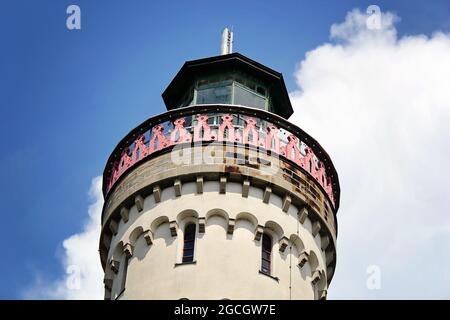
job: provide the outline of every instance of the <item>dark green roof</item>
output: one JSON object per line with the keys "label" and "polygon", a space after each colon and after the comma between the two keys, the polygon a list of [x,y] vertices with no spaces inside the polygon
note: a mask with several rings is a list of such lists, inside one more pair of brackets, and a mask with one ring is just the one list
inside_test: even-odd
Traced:
{"label": "dark green roof", "polygon": [[288,93],[283,78],[282,74],[238,53],[230,53],[232,54],[222,55],[185,62],[180,70],[162,94],[167,110],[171,110],[176,108],[178,103],[187,90],[192,86],[196,79],[206,74],[225,72],[232,70],[237,70],[246,73],[268,85],[269,91],[273,104],[273,112],[287,120],[293,112]]}

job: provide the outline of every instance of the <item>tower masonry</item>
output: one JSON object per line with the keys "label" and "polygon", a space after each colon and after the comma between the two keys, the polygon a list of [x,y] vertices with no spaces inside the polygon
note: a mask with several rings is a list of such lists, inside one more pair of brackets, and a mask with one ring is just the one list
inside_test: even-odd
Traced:
{"label": "tower masonry", "polygon": [[[314,138],[287,120],[293,111],[282,75],[275,71],[238,53],[231,53],[231,42],[221,47],[222,55],[186,62],[162,94],[168,112],[149,118],[128,133],[115,147],[106,164],[103,176],[103,193],[105,201],[102,213],[102,228],[99,246],[100,258],[104,271],[105,299],[325,299],[336,265],[337,212],[339,207],[340,188],[337,173],[328,154]],[[222,38],[232,40],[232,34],[225,34]]]}

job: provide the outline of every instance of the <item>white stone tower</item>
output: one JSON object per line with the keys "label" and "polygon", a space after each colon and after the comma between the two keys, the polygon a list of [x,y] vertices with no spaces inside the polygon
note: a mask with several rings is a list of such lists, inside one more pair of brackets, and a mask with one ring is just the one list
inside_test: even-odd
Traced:
{"label": "white stone tower", "polygon": [[103,177],[104,208],[102,214],[102,230],[100,242],[100,258],[104,269],[105,299],[325,299],[336,264],[337,213],[340,190],[338,176],[329,156],[318,142],[301,129],[286,120],[293,112],[282,75],[238,53],[226,53],[219,56],[186,62],[162,95],[168,111],[150,118],[135,128],[118,143],[107,162]]}

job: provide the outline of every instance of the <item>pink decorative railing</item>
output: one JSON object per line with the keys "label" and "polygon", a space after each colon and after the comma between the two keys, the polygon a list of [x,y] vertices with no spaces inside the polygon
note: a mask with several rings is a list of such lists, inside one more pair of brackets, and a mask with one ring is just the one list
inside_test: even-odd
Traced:
{"label": "pink decorative railing", "polygon": [[113,163],[105,179],[106,185],[105,192],[109,192],[116,182],[130,167],[157,152],[180,144],[208,142],[236,143],[264,149],[292,161],[309,173],[323,188],[335,208],[336,200],[331,179],[328,175],[323,162],[305,142],[300,140],[297,136],[287,130],[261,118],[234,112],[230,113],[219,112],[214,110],[215,112],[202,113],[198,114],[195,113],[165,121],[145,127],[140,126],[138,134],[134,134],[134,141],[120,148],[120,143],[116,150],[120,152],[120,156]]}

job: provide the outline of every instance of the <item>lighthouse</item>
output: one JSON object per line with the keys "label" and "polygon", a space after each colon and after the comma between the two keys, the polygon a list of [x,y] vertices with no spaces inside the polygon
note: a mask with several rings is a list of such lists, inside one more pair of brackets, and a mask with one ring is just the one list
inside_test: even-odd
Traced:
{"label": "lighthouse", "polygon": [[103,175],[104,202],[99,250],[104,273],[105,299],[325,299],[336,267],[337,212],[339,207],[340,189],[338,175],[330,157],[317,140],[288,120],[293,111],[282,74],[239,53],[232,51],[233,33],[226,28],[222,35],[220,55],[186,62],[161,94],[168,112],[153,116],[132,129],[116,146],[107,160]]}

